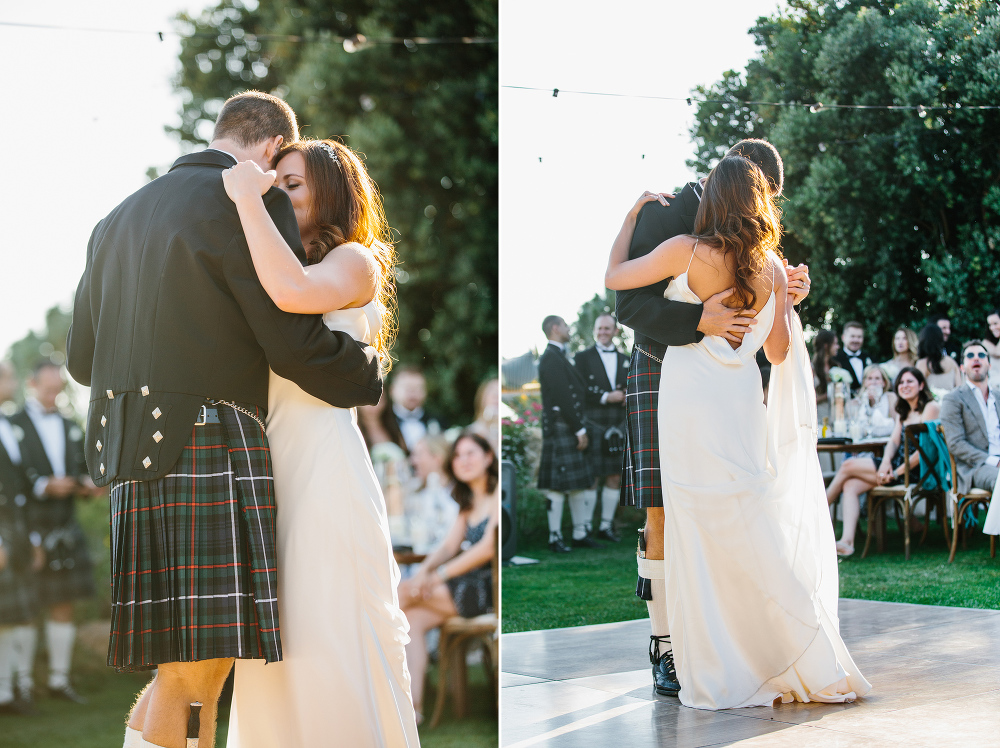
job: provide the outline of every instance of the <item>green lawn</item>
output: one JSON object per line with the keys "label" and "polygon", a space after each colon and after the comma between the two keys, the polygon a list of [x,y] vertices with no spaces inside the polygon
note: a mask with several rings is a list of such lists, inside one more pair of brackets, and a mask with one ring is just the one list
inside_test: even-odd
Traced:
{"label": "green lawn", "polygon": [[[518,548],[518,554],[542,560],[538,565],[504,566],[502,573],[502,627],[504,633],[628,620],[647,617],[646,604],[634,595],[636,579],[635,542],[637,522],[620,528],[621,542],[599,550],[575,549],[570,554],[551,554],[545,545],[536,543]],[[885,601],[1000,609],[1000,557],[990,560],[987,537],[976,531],[964,551],[960,545],[954,564],[948,564],[948,551],[939,525],[932,524],[925,546],[918,546],[914,537],[910,562],[904,560],[902,536],[890,518],[887,531],[886,552],[861,559],[863,534],[854,555],[840,562],[841,597]]]}
{"label": "green lawn", "polygon": [[[40,714],[35,717],[0,716],[0,748],[114,748],[122,744],[126,716],[137,694],[148,681],[152,674],[119,674],[106,666],[105,641],[98,630],[94,636],[80,638],[90,640],[90,648],[79,640],[74,655],[74,683],[78,691],[89,699],[90,703],[84,706],[39,697],[36,701]],[[462,721],[454,720],[447,705],[441,722],[436,729],[421,728],[421,743],[424,748],[486,748],[498,745],[498,724],[495,703],[490,700],[482,666],[469,665],[469,714]],[[92,553],[95,559],[98,595],[77,608],[77,619],[79,624],[110,619],[108,499],[97,499],[78,506],[81,521],[87,533]],[[428,718],[433,712],[436,694],[436,668],[432,665],[425,689],[425,707]],[[44,637],[40,635],[35,677],[36,686],[46,681]],[[217,748],[225,748],[227,723],[220,717]]]}

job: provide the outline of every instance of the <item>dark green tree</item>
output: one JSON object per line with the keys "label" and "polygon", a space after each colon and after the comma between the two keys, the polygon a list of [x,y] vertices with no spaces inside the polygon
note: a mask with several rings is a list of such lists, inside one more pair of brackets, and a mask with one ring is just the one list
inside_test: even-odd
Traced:
{"label": "dark green tree", "polygon": [[[61,366],[66,362],[66,344],[68,331],[72,320],[71,311],[55,305],[47,311],[45,317],[45,327],[40,331],[30,331],[22,338],[11,345],[7,357],[15,368],[22,387],[17,401],[23,403],[24,385],[31,376],[36,365],[43,361],[50,361]],[[67,386],[65,402],[60,397],[59,406],[69,414],[75,414],[77,410],[76,405],[81,405],[85,414],[86,406],[85,398],[81,401],[81,386],[69,378]]]}
{"label": "dark green tree", "polygon": [[[729,71],[713,86],[697,90],[708,99],[725,101],[699,103],[693,132],[698,156],[688,164],[705,174],[730,145],[745,137],[765,137],[777,146],[785,161],[784,250],[791,262],[808,261],[813,277],[813,292],[804,306],[804,319],[816,327],[856,319],[863,321],[873,349],[887,356],[893,331],[898,324],[922,325],[930,313],[947,312],[962,339],[982,335],[987,312],[1000,301],[1000,258],[994,248],[1000,240],[1000,110],[974,110],[970,106],[1000,103],[1000,11],[996,3],[979,0],[788,0],[788,10],[758,21],[751,31],[761,52],[742,72]],[[836,109],[829,105],[896,105],[926,109]],[[784,107],[746,102],[798,104]]]}
{"label": "dark green tree", "polygon": [[197,17],[180,16],[188,37],[182,41],[181,70],[175,84],[186,96],[179,126],[171,128],[185,143],[205,144],[223,100],[248,87],[273,92],[285,98],[298,114],[304,137],[337,137],[365,155],[367,167],[381,190],[389,222],[396,232],[401,263],[396,279],[399,299],[399,334],[393,355],[403,363],[419,365],[427,372],[431,400],[454,421],[470,421],[474,393],[481,380],[496,373],[498,355],[497,44],[459,44],[371,43],[383,38],[497,38],[497,0],[437,0],[427,3],[404,0],[347,0],[334,7],[324,0],[263,0],[259,5],[239,0],[225,0]]}

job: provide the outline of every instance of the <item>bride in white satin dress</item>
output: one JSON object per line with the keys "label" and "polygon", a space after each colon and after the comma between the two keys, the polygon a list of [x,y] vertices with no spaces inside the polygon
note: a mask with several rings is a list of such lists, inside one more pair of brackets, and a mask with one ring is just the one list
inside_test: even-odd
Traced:
{"label": "bride in white satin dress", "polygon": [[[756,313],[755,323],[737,348],[721,337],[705,337],[700,343],[668,348],[661,369],[658,419],[664,506],[667,615],[683,705],[711,709],[771,705],[777,701],[845,702],[866,694],[871,687],[858,670],[840,636],[837,607],[839,587],[835,541],[816,450],[815,391],[800,322],[787,292],[787,277],[777,249],[780,238],[779,212],[759,167],[737,155],[723,159],[708,176],[692,236],[672,237],[643,258],[628,261],[628,248],[638,211],[645,202],[664,197],[647,192],[630,212],[612,250],[605,284],[612,289],[638,288],[672,276],[665,297],[695,304],[732,286],[737,304]],[[762,347],[772,365],[767,407],[755,355]]]}
{"label": "bride in white satin dress", "polygon": [[[267,428],[275,480],[280,628],[284,660],[267,665],[257,659],[237,662],[228,748],[308,748],[337,745],[380,748],[415,747],[419,744],[405,655],[409,627],[397,601],[399,572],[392,554],[385,503],[357,423],[356,410],[333,408],[272,372],[270,377]],[[285,312],[322,313],[326,324],[372,346],[385,361],[392,336],[391,274],[394,258],[377,189],[353,151],[334,141],[300,141],[279,151],[274,172],[265,173],[248,161],[223,173],[227,192],[237,205],[258,275],[266,292]],[[274,183],[289,194],[312,265],[303,268],[275,227],[260,197]]]}

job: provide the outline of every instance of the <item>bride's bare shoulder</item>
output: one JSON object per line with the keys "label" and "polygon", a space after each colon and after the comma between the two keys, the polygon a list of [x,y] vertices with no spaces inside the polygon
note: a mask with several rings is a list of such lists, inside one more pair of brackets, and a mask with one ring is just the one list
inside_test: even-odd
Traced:
{"label": "bride's bare shoulder", "polygon": [[697,239],[691,235],[681,234],[666,240],[656,247],[656,251],[664,255],[667,259],[674,260],[682,258],[686,264],[695,247]]}

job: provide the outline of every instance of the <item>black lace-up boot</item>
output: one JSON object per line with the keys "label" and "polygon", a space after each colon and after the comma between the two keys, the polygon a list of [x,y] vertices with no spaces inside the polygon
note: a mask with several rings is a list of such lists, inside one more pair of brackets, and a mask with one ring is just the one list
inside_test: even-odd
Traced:
{"label": "black lace-up boot", "polygon": [[680,688],[673,660],[672,651],[668,650],[660,652],[660,643],[670,643],[670,636],[651,636],[649,654],[654,682],[654,689],[657,694],[668,696],[677,696]]}

